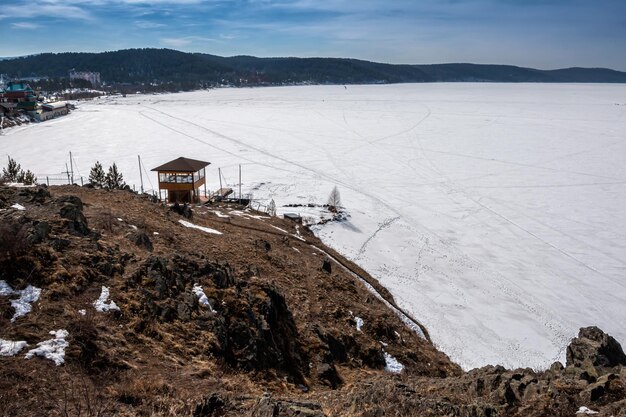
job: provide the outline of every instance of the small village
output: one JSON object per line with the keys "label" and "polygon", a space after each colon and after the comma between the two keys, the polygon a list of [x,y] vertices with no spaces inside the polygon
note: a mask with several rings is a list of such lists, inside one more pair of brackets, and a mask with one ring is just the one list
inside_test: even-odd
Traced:
{"label": "small village", "polygon": [[[0,130],[6,128],[33,122],[42,122],[67,115],[74,107],[67,99],[80,98],[82,88],[75,91],[67,91],[57,92],[37,90],[33,89],[26,79],[6,81],[5,77],[0,74]],[[99,85],[101,81],[99,72],[81,71],[73,71],[69,72],[69,81],[81,80],[89,83],[93,86]],[[31,81],[39,81],[38,78]]]}

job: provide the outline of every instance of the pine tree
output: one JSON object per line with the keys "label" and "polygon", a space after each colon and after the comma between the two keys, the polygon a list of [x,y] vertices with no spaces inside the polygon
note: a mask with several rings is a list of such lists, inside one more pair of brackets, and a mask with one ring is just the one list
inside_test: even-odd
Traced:
{"label": "pine tree", "polygon": [[37,178],[34,174],[34,173],[29,170],[28,170],[24,173],[22,182],[26,185],[32,185],[36,184],[37,180]]}
{"label": "pine tree", "polygon": [[119,172],[115,163],[109,168],[107,175],[106,174],[105,184],[108,189],[120,189],[124,187],[123,175]]}
{"label": "pine tree", "polygon": [[10,157],[8,159],[9,162],[7,168],[3,168],[3,179],[8,182],[19,182],[18,179],[21,171],[23,175],[20,164]]}
{"label": "pine tree", "polygon": [[329,211],[336,213],[340,210],[339,209],[341,202],[340,194],[336,186],[335,186],[331,192],[329,196],[328,201]]}
{"label": "pine tree", "polygon": [[105,186],[106,176],[102,166],[98,160],[91,169],[89,176],[89,182],[96,187],[100,187],[101,188]]}

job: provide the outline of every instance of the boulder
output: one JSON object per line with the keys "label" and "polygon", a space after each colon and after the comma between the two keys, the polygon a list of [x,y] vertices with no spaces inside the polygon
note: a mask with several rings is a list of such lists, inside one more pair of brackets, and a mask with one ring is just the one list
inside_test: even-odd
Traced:
{"label": "boulder", "polygon": [[332,274],[332,264],[330,259],[328,258],[327,258],[323,260],[322,270],[330,274],[331,272]]}
{"label": "boulder", "polygon": [[343,381],[342,380],[333,364],[326,363],[322,363],[317,366],[317,378],[324,384],[334,389],[335,389],[341,385]]}
{"label": "boulder", "polygon": [[82,212],[83,210],[83,205],[81,199],[75,196],[70,195],[57,198],[57,202],[62,204],[60,211],[60,214],[62,218],[69,220],[66,225],[71,233],[79,235],[88,235],[90,232],[86,219]]}
{"label": "boulder", "polygon": [[620,365],[626,365],[626,356],[620,344],[611,336],[605,333],[596,326],[592,327],[581,328],[578,337],[573,339],[567,349],[567,366],[582,366],[586,359],[589,359],[594,366],[603,367],[612,367]]}

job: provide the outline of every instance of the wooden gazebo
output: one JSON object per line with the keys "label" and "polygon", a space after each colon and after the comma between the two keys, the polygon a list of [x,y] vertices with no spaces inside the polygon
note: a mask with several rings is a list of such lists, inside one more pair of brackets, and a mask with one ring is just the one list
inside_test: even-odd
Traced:
{"label": "wooden gazebo", "polygon": [[199,193],[200,187],[204,186],[205,195],[206,192],[205,167],[209,165],[209,162],[202,161],[181,157],[175,159],[151,170],[158,172],[159,186],[159,196],[161,196],[161,191],[165,189],[166,195],[166,201],[170,203],[194,203],[199,201]]}

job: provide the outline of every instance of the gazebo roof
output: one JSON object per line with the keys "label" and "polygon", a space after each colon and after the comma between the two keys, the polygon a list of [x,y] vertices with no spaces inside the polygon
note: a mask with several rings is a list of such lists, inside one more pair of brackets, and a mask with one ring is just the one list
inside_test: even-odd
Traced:
{"label": "gazebo roof", "polygon": [[158,171],[181,172],[195,172],[209,165],[210,162],[201,161],[182,157],[178,157],[180,158],[175,159],[153,169],[151,171]]}

